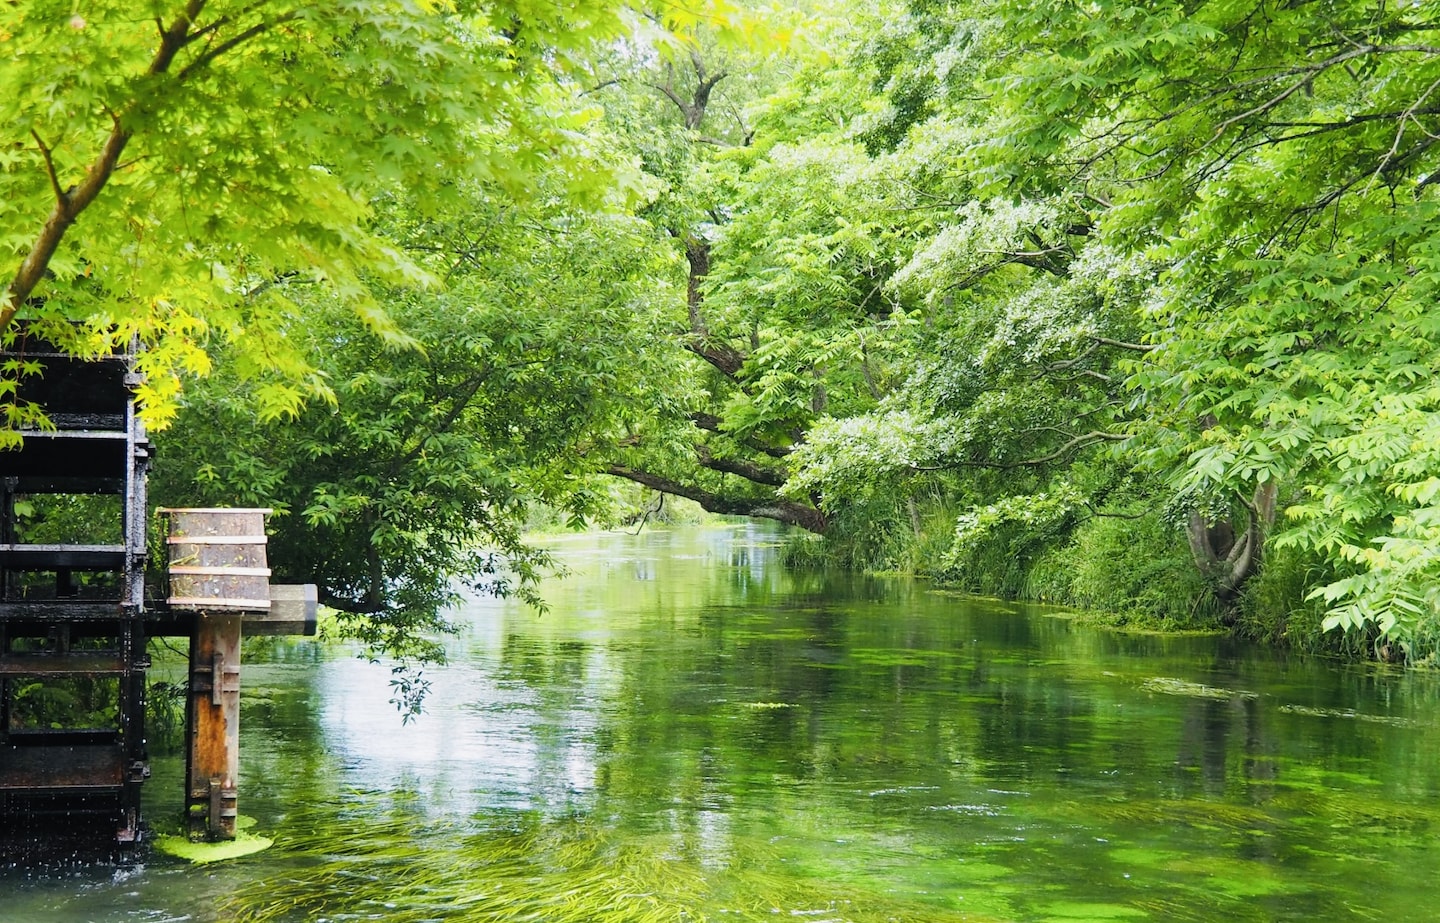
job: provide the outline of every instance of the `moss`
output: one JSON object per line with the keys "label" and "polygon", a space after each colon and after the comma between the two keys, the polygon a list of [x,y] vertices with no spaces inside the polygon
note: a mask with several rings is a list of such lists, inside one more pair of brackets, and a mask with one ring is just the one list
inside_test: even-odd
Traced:
{"label": "moss", "polygon": [[[178,835],[161,835],[154,838],[153,845],[158,851],[197,864],[202,864],[239,858],[263,851],[272,846],[274,841],[269,838],[252,833],[245,829],[238,829],[235,840],[214,842],[202,841],[193,841],[187,837]],[[242,818],[241,828],[251,826],[247,818]]]}

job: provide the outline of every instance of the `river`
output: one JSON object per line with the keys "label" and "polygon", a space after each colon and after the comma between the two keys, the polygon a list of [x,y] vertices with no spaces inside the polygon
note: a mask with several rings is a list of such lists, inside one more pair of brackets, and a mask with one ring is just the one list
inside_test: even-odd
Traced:
{"label": "river", "polygon": [[[570,576],[546,582],[547,614],[488,599],[458,609],[447,667],[430,670],[427,714],[406,725],[390,703],[389,670],[339,645],[287,639],[252,651],[243,676],[241,809],[276,846],[253,857],[200,866],[156,854],[124,869],[99,866],[0,870],[0,919],[7,923],[177,923],[181,921],[544,921],[550,923],[993,921],[1291,921],[1440,919],[1440,689],[1436,675],[1286,656],[1211,637],[1126,634],[1089,628],[1044,609],[944,595],[912,580],[784,570],[774,530],[743,527],[564,537],[552,543]],[[146,795],[152,820],[179,812],[181,760],[158,755]]]}

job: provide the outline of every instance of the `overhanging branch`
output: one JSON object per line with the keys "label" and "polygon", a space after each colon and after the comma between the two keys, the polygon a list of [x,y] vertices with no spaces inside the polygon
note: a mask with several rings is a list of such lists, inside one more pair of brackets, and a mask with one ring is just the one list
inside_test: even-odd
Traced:
{"label": "overhanging branch", "polygon": [[[112,127],[95,159],[86,167],[83,179],[64,189],[55,171],[52,153],[38,135],[34,134],[56,195],[55,204],[8,286],[4,303],[0,305],[0,331],[7,329],[45,274],[64,236],[82,213],[91,205],[110,180],[133,133],[125,124],[124,117],[141,101],[133,99],[126,109],[111,113]],[[167,28],[158,20],[159,44],[146,70],[147,77],[158,77],[169,73],[179,52],[195,38],[194,24],[205,8],[205,0],[189,0],[185,8]],[[260,23],[205,51],[181,70],[179,80],[207,66],[216,58],[268,30],[275,22]]]}
{"label": "overhanging branch", "polygon": [[760,499],[729,497],[647,472],[618,465],[610,465],[606,471],[613,476],[620,477],[664,493],[689,499],[695,502],[708,512],[723,515],[735,515],[769,519],[800,527],[822,535],[827,525],[823,512],[813,507],[773,497]]}
{"label": "overhanging branch", "polygon": [[719,458],[713,455],[705,445],[698,445],[695,449],[698,461],[702,467],[719,472],[733,474],[759,484],[778,488],[786,482],[788,476],[784,471],[765,467],[742,459],[728,458]]}
{"label": "overhanging branch", "polygon": [[722,429],[722,420],[717,416],[701,412],[691,413],[691,421],[697,428],[733,439],[743,446],[776,459],[783,459],[793,452],[790,447],[780,447],[767,444],[752,437],[738,438]]}

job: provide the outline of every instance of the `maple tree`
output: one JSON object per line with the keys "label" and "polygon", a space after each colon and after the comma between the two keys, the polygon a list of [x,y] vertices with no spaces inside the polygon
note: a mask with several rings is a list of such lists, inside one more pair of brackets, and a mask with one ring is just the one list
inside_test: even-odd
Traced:
{"label": "maple tree", "polygon": [[[430,281],[414,261],[375,230],[371,218],[374,199],[403,190],[419,208],[434,208],[450,183],[470,176],[522,191],[534,175],[563,159],[585,108],[558,84],[580,53],[623,28],[622,7],[600,0],[572,4],[429,2],[422,0],[334,3],[231,0],[71,5],[41,1],[5,4],[0,18],[0,202],[1,331],[21,320],[40,325],[66,348],[83,356],[137,335],[147,348],[140,358],[145,413],[152,424],[165,424],[173,413],[182,373],[204,373],[215,344],[229,344],[233,363],[280,373],[256,398],[261,417],[295,413],[306,395],[325,394],[326,384],[284,334],[298,313],[286,282],[312,282],[341,294],[374,330],[399,337],[361,275],[419,284]],[[11,405],[12,423],[27,412]]]}

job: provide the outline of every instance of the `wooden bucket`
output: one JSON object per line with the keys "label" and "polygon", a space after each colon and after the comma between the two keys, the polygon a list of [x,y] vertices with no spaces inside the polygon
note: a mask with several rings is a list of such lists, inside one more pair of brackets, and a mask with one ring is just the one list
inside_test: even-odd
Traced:
{"label": "wooden bucket", "polygon": [[270,607],[269,579],[271,572],[267,565],[264,520],[270,509],[191,509],[161,509],[169,518],[168,546],[170,595],[167,603],[174,609],[205,611],[268,611]]}

